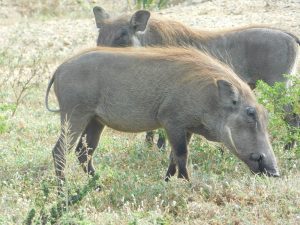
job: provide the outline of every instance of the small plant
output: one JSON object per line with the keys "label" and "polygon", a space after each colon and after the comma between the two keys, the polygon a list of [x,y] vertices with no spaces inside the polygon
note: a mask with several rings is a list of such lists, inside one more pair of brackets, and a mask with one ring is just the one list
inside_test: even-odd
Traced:
{"label": "small plant", "polygon": [[[135,8],[138,9],[149,9],[156,8],[160,10],[161,9],[167,6],[167,5],[169,1],[170,0],[136,0],[135,3]],[[128,4],[130,5],[129,0],[128,0]]]}
{"label": "small plant", "polygon": [[[65,181],[61,183],[61,187],[59,183],[58,190],[59,194],[57,199],[55,203],[51,205],[50,194],[50,187],[49,182],[44,180],[41,184],[41,193],[36,197],[35,204],[36,207],[30,210],[24,222],[26,224],[46,224],[48,223],[53,224],[57,224],[58,222],[65,214],[70,212],[70,207],[82,201],[84,197],[94,190],[99,188],[98,181],[100,177],[97,173],[90,179],[88,179],[88,183],[81,188],[73,189],[69,182]],[[64,124],[62,128],[63,138],[59,141],[61,141],[61,149],[58,155],[56,155],[56,166],[64,168],[65,167],[65,158],[71,148],[75,147],[71,144],[72,135],[70,132],[70,126],[68,120]],[[60,165],[64,164],[63,166]]]}
{"label": "small plant", "polygon": [[[291,85],[287,89],[285,83],[275,83],[272,87],[262,81],[258,81],[256,90],[259,102],[265,106],[269,113],[269,130],[273,139],[273,143],[276,145],[280,145],[291,141],[292,140],[300,140],[300,130],[299,126],[293,126],[289,125],[286,121],[287,118],[296,120],[296,121],[300,119],[300,79],[296,76],[289,75],[285,76],[290,80]],[[300,153],[299,145],[296,151]],[[300,121],[297,122],[300,123]]]}
{"label": "small plant", "polygon": [[6,120],[8,119],[4,116],[0,115],[0,134],[5,133],[8,129],[8,125]]}
{"label": "small plant", "polygon": [[[24,222],[25,225],[34,224],[57,224],[60,218],[70,211],[69,207],[79,203],[89,193],[95,190],[98,186],[98,182],[100,175],[96,174],[89,180],[88,184],[77,190],[75,195],[72,195],[67,199],[58,198],[57,202],[51,204],[49,197],[50,191],[48,186],[49,184],[45,181],[42,182],[41,189],[41,194],[36,201],[36,208],[31,209],[28,213],[26,218]],[[73,191],[70,188],[68,191],[69,192]]]}
{"label": "small plant", "polygon": [[2,52],[1,54],[8,56],[5,63],[7,68],[3,74],[0,79],[0,90],[5,93],[4,89],[8,86],[12,89],[13,93],[13,101],[9,103],[3,104],[2,103],[1,108],[5,107],[7,108],[9,107],[11,111],[11,116],[14,116],[19,106],[26,96],[29,90],[33,88],[42,81],[42,76],[49,73],[49,69],[47,64],[42,62],[44,56],[42,51],[33,56],[29,60],[26,56],[25,50],[20,53],[18,57],[10,56],[10,52]]}
{"label": "small plant", "polygon": [[25,225],[31,225],[32,223],[32,221],[34,217],[36,212],[35,213],[35,209],[31,209],[28,214],[24,222]]}

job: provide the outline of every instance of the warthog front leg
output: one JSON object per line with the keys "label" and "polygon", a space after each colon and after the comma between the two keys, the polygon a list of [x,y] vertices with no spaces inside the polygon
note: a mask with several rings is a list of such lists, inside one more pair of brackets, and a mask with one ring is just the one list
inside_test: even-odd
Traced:
{"label": "warthog front leg", "polygon": [[[171,150],[169,158],[170,161],[168,169],[166,175],[165,181],[169,181],[169,179],[170,177],[175,175],[176,171],[176,162],[173,154],[173,150],[172,152]],[[187,145],[188,145],[192,136],[192,133],[187,132],[186,137],[186,141]]]}
{"label": "warthog front leg", "polygon": [[169,166],[166,174],[165,181],[169,181],[170,177],[175,175],[176,171],[176,163],[174,157],[172,149],[169,156]]}
{"label": "warthog front leg", "polygon": [[189,180],[189,178],[187,170],[187,163],[188,151],[187,146],[191,138],[191,133],[180,131],[178,133],[174,130],[172,131],[167,131],[167,133],[172,149],[170,155],[170,163],[167,171],[165,180],[168,181],[170,177],[175,175],[176,171],[176,165],[178,168],[178,178],[183,178],[187,180]]}
{"label": "warthog front leg", "polygon": [[93,165],[93,161],[92,157],[94,152],[98,145],[100,138],[100,136],[104,128],[104,125],[103,125],[94,118],[88,123],[88,124],[85,130],[82,134],[79,142],[76,148],[76,153],[79,161],[83,168],[85,172],[92,176],[95,174],[95,170]]}

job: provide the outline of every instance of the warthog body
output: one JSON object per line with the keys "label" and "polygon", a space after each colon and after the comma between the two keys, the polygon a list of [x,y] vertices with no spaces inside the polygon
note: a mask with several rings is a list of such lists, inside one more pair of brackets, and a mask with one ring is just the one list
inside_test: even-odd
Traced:
{"label": "warthog body", "polygon": [[[98,143],[100,134],[105,126],[124,132],[140,132],[164,127],[172,148],[171,161],[166,177],[176,174],[176,165],[179,171],[178,176],[184,178],[189,179],[186,165],[188,152],[187,147],[192,133],[201,134],[209,140],[223,143],[255,173],[265,173],[269,175],[278,176],[278,171],[275,157],[269,141],[266,126],[265,111],[257,102],[250,88],[229,68],[210,57],[196,50],[175,48],[162,49],[156,48],[143,49],[139,48],[95,48],[72,58],[59,66],[49,84],[46,96],[46,105],[49,110],[47,99],[52,82],[59,103],[62,127],[67,119],[69,122],[72,135],[71,146],[80,137],[86,136],[88,148],[87,150],[80,141],[76,149],[81,163],[85,164],[90,157],[82,153],[86,150],[91,157]],[[64,134],[62,133],[53,150],[56,172],[59,178],[63,180],[64,158],[61,148],[62,141]],[[93,174],[94,168],[91,159],[88,163],[88,173]]]}
{"label": "warthog body", "polygon": [[[185,46],[190,45],[199,49],[207,52],[221,61],[229,65],[251,88],[255,88],[257,80],[262,80],[271,85],[277,82],[289,82],[282,74],[290,74],[295,72],[297,66],[298,46],[300,43],[299,39],[292,34],[281,30],[269,27],[246,27],[217,31],[206,31],[189,28],[178,22],[151,17],[149,12],[144,10],[138,11],[131,16],[125,16],[115,19],[109,19],[109,15],[100,7],[95,7],[94,11],[97,27],[100,28],[97,41],[97,45],[111,46],[115,47],[126,46],[159,46]],[[290,115],[288,122],[293,125],[299,124],[299,118],[295,115]],[[154,135],[148,132],[148,138]]]}
{"label": "warthog body", "polygon": [[102,17],[105,12],[101,7],[95,7],[94,12],[97,25],[100,29],[97,41],[97,45],[118,47],[123,46],[150,46],[192,46],[205,51],[231,67],[250,87],[254,88],[257,80],[262,80],[271,85],[275,82],[287,81],[282,75],[291,73],[296,69],[297,62],[299,39],[292,34],[275,28],[257,26],[236,28],[218,31],[206,31],[194,29],[187,27],[176,21],[160,19],[155,17],[150,17],[150,12],[143,10],[138,11],[131,16],[123,16],[114,20],[110,20],[108,15]]}

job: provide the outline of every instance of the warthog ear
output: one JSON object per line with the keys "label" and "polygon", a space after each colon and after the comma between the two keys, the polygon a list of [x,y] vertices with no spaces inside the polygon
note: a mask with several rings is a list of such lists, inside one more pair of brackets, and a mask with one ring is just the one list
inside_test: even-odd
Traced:
{"label": "warthog ear", "polygon": [[219,95],[220,101],[221,101],[223,105],[230,106],[235,105],[238,103],[239,97],[239,93],[236,87],[235,87],[229,82],[225,80],[217,80],[217,83]]}
{"label": "warthog ear", "polygon": [[143,31],[146,29],[147,24],[150,17],[150,12],[145,10],[140,10],[136,12],[135,12],[131,18],[130,23],[131,27],[133,28],[134,32]]}
{"label": "warthog ear", "polygon": [[102,24],[103,26],[104,21],[110,17],[108,13],[101,7],[97,6],[96,5],[93,9],[93,11],[94,15],[97,28],[101,28]]}

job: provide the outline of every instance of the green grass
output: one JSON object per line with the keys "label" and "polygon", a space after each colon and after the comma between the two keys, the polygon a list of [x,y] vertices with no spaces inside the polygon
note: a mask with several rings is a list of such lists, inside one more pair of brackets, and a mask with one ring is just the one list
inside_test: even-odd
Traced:
{"label": "green grass", "polygon": [[138,9],[149,9],[154,8],[161,9],[165,7],[166,7],[166,6],[170,0],[137,0],[135,6]]}

